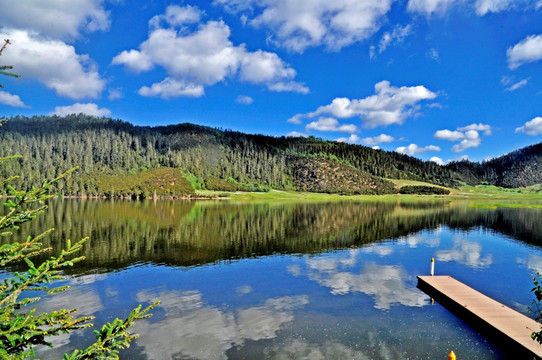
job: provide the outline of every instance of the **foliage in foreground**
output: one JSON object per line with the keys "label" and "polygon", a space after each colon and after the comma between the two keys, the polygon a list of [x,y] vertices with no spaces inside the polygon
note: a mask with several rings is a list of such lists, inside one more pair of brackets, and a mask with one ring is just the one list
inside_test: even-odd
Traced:
{"label": "foliage in foreground", "polygon": [[[534,294],[536,299],[532,301],[533,307],[528,309],[533,312],[536,316],[536,321],[542,322],[542,308],[541,304],[542,298],[542,278],[541,274],[537,272],[537,273],[533,278],[534,288],[531,290]],[[540,344],[542,344],[542,324],[539,331],[532,331],[531,338],[536,341]]]}
{"label": "foliage in foreground", "polygon": [[[25,242],[0,245],[0,269],[15,263],[26,263],[27,270],[23,272],[15,272],[11,277],[7,277],[0,285],[0,358],[5,359],[23,359],[34,356],[34,346],[39,345],[51,346],[50,337],[93,326],[89,321],[94,317],[76,317],[76,309],[62,309],[46,313],[37,313],[37,309],[29,309],[30,305],[40,300],[39,296],[32,297],[22,296],[30,291],[40,291],[52,295],[67,290],[68,286],[51,287],[52,282],[65,279],[61,273],[62,269],[82,260],[85,257],[73,257],[81,248],[86,238],[72,245],[68,240],[66,249],[57,256],[52,256],[37,266],[30,258],[48,252],[52,248],[41,248],[41,239],[55,229],[50,229],[34,237],[28,236]],[[130,333],[129,328],[138,320],[151,316],[149,312],[157,302],[142,310],[140,306],[133,310],[125,320],[117,319],[102,326],[101,330],[95,330],[96,342],[87,348],[64,355],[65,359],[75,360],[84,359],[119,359],[119,350],[126,348],[137,335]],[[7,184],[12,198],[8,198],[3,205],[7,208],[6,214],[0,218],[0,237],[5,238],[12,235],[12,230],[19,229],[20,225],[43,213],[47,208],[44,202],[52,196],[48,194],[48,189],[75,169],[71,169],[51,181],[44,181],[40,187],[25,191],[18,191],[8,184],[18,176],[12,176],[4,180],[0,180],[0,184]],[[0,162],[19,158],[18,156],[0,157]]]}

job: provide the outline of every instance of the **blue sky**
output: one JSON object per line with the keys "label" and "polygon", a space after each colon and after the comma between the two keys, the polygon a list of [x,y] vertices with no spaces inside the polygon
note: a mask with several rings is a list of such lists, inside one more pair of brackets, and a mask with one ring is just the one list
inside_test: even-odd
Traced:
{"label": "blue sky", "polygon": [[440,163],[463,158],[481,161],[542,140],[542,0],[296,0],[133,1],[121,0],[0,0],[0,38],[12,41],[0,58],[0,63],[13,65],[22,79],[4,78],[0,98],[1,116],[83,113],[122,119],[137,125],[161,125],[186,122],[267,135],[313,136],[397,151]]}

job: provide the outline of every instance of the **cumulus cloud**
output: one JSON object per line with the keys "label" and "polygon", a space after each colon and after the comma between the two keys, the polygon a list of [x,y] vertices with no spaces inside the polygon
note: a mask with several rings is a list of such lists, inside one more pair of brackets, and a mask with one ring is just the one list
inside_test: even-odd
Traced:
{"label": "cumulus cloud", "polygon": [[81,55],[77,54],[74,47],[59,40],[46,39],[37,34],[21,30],[9,30],[0,32],[0,38],[8,38],[12,40],[13,46],[2,55],[7,63],[17,64],[17,72],[24,74],[26,78],[36,79],[42,83],[48,88],[54,90],[58,95],[74,99],[81,99],[86,97],[97,98],[105,88],[105,80],[100,77],[95,64],[87,55]]}
{"label": "cumulus cloud", "polygon": [[149,25],[153,28],[158,28],[162,22],[172,26],[179,26],[187,24],[195,23],[199,22],[203,14],[201,10],[193,6],[188,5],[184,7],[176,6],[170,6],[166,9],[166,13],[162,15],[156,15],[149,21]]}
{"label": "cumulus cloud", "polygon": [[66,116],[66,115],[83,113],[84,114],[94,116],[107,116],[111,114],[111,110],[104,108],[98,108],[98,105],[93,103],[86,103],[84,104],[80,103],[76,103],[68,106],[59,106],[55,107],[55,110],[50,114],[53,115]]}
{"label": "cumulus cloud", "polygon": [[507,50],[507,58],[510,69],[515,69],[520,66],[526,63],[537,61],[542,59],[542,35],[530,35],[512,47]]}
{"label": "cumulus cloud", "polygon": [[522,126],[515,129],[515,132],[523,132],[527,134],[528,135],[534,136],[542,134],[542,117],[537,117],[527,122]]}
{"label": "cumulus cloud", "polygon": [[24,0],[11,1],[5,0],[0,0],[0,4],[2,8],[0,15],[0,24],[6,28],[17,29],[24,29],[37,32],[44,36],[60,39],[72,39],[78,37],[81,31],[87,31],[108,30],[110,23],[109,16],[109,12],[105,10],[103,6],[104,0],[50,0],[46,1]]}
{"label": "cumulus cloud", "polygon": [[373,137],[366,137],[362,139],[362,143],[369,145],[376,145],[382,143],[388,143],[392,142],[396,139],[395,138],[389,135],[384,134],[380,134],[380,135]]}
{"label": "cumulus cloud", "polygon": [[290,51],[302,53],[307,48],[317,46],[325,46],[328,50],[336,51],[353,43],[367,39],[379,30],[382,19],[391,8],[392,0],[369,0],[361,1],[339,0],[334,1],[322,0],[299,0],[295,1],[285,0],[248,0],[244,1],[234,0],[215,0],[214,4],[219,4],[229,11],[238,12],[243,12],[242,16],[247,19],[249,24],[256,27],[264,27],[270,30],[269,41],[284,47]]}
{"label": "cumulus cloud", "polygon": [[445,163],[441,158],[435,156],[431,158],[428,160],[442,166],[446,164]]}
{"label": "cumulus cloud", "polygon": [[305,133],[297,132],[298,131],[293,131],[291,132],[290,132],[285,136],[290,137],[307,137],[309,136]]}
{"label": "cumulus cloud", "polygon": [[461,152],[473,147],[478,147],[481,143],[479,132],[483,131],[484,135],[491,135],[492,129],[490,125],[479,123],[474,123],[464,127],[459,127],[453,131],[447,129],[435,131],[434,137],[438,139],[450,141],[459,141],[459,143],[452,146],[452,152]]}
{"label": "cumulus cloud", "polygon": [[[274,53],[258,50],[254,52],[248,51],[243,43],[237,47],[229,40],[230,28],[222,21],[209,21],[198,25],[196,29],[183,28],[180,32],[175,26],[190,17],[185,14],[187,8],[173,5],[167,8],[165,15],[161,15],[151,24],[157,28],[152,29],[147,40],[140,45],[138,50],[133,49],[123,51],[113,59],[112,64],[123,65],[136,72],[148,71],[157,66],[164,68],[169,76],[161,82],[141,88],[139,93],[144,96],[160,96],[166,98],[180,96],[204,96],[204,87],[213,85],[226,79],[236,77],[241,81],[265,86],[272,91],[286,91],[306,93],[310,90],[302,84],[294,81],[297,72]],[[165,28],[159,26],[163,19],[172,27]],[[198,9],[188,7],[192,13]]]}
{"label": "cumulus cloud", "polygon": [[456,3],[456,0],[409,0],[407,7],[408,12],[420,13],[428,17],[434,15],[442,15],[451,7]]}
{"label": "cumulus cloud", "polygon": [[337,142],[341,142],[345,143],[354,144],[358,143],[360,141],[360,137],[359,136],[355,134],[352,134],[348,137],[341,137],[335,140]]}
{"label": "cumulus cloud", "polygon": [[479,123],[478,124],[474,123],[464,127],[458,127],[457,130],[462,131],[469,131],[473,130],[478,131],[483,131],[485,136],[486,135],[491,135],[492,131],[491,125]]}
{"label": "cumulus cloud", "polygon": [[236,98],[236,102],[241,104],[248,105],[252,104],[254,101],[254,99],[249,96],[244,95],[240,95]]}
{"label": "cumulus cloud", "polygon": [[316,111],[304,114],[298,114],[287,120],[292,123],[301,123],[301,118],[311,118],[319,116],[327,116],[337,118],[348,118],[359,116],[364,123],[365,127],[372,128],[379,126],[387,126],[393,124],[401,124],[409,117],[416,115],[419,108],[419,101],[434,99],[437,95],[423,86],[401,87],[397,87],[391,86],[389,81],[381,81],[375,85],[375,94],[363,99],[336,98],[328,105],[320,106]]}
{"label": "cumulus cloud", "polygon": [[182,96],[187,97],[200,97],[204,95],[204,86],[181,80],[176,80],[169,77],[160,82],[152,84],[151,87],[144,86],[138,90],[138,94],[148,97],[161,97],[165,99]]}
{"label": "cumulus cloud", "polygon": [[412,156],[415,155],[421,154],[430,151],[441,151],[440,147],[434,145],[430,145],[423,147],[418,146],[417,144],[411,143],[411,144],[405,147],[406,146],[399,147],[395,150],[396,152]]}
{"label": "cumulus cloud", "polygon": [[317,121],[307,124],[305,128],[308,131],[314,130],[318,131],[329,132],[350,132],[350,133],[358,131],[357,125],[349,124],[340,125],[337,119],[328,117],[320,117]]}
{"label": "cumulus cloud", "polygon": [[28,107],[23,102],[18,95],[14,95],[8,92],[4,91],[0,91],[0,104],[2,104],[14,107],[21,107],[23,108]]}

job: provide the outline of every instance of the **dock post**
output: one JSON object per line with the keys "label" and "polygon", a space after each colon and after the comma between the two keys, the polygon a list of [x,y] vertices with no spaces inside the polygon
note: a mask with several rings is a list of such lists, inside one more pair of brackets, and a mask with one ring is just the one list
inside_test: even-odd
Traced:
{"label": "dock post", "polygon": [[431,262],[430,275],[433,276],[434,276],[434,258],[431,258]]}

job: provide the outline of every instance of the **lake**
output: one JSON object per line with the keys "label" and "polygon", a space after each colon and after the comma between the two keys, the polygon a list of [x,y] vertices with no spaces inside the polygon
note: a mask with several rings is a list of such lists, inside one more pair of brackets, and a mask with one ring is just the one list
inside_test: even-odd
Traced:
{"label": "lake", "polygon": [[[77,307],[80,315],[94,315],[98,326],[117,317],[124,317],[139,304],[147,305],[158,299],[162,301],[152,318],[139,322],[134,330],[141,335],[120,357],[132,359],[445,359],[452,349],[460,359],[505,359],[506,355],[442,307],[416,288],[416,275],[428,275],[432,256],[436,262],[435,273],[450,275],[526,315],[534,297],[531,292],[533,274],[542,270],[542,210],[523,208],[478,209],[461,202],[341,202],[145,201],[51,200],[49,212],[22,227],[21,234],[36,234],[52,226],[57,230],[43,242],[57,252],[65,246],[67,238],[75,241],[90,235],[82,253],[88,258],[67,271],[69,291],[52,297],[44,297],[38,306],[44,310]],[[89,344],[94,336],[89,328],[55,338],[53,350],[40,349],[40,358],[60,358],[60,354]]]}

